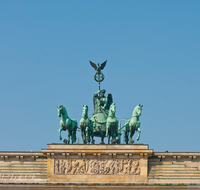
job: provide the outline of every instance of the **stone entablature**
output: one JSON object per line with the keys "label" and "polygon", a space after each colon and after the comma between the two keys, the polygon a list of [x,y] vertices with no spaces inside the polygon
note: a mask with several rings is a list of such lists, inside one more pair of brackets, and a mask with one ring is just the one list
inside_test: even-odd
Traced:
{"label": "stone entablature", "polygon": [[172,158],[173,158],[174,161],[179,160],[181,160],[183,158],[188,158],[190,160],[194,160],[194,161],[198,158],[200,158],[200,153],[196,152],[154,152],[153,156],[160,158],[158,159],[162,159],[169,158],[167,159]]}
{"label": "stone entablature", "polygon": [[6,161],[10,160],[11,161],[16,159],[17,160],[34,160],[40,157],[41,158],[46,158],[46,155],[44,153],[38,152],[19,152],[21,151],[15,152],[5,152],[1,151],[0,154],[0,156],[1,160],[5,160]]}
{"label": "stone entablature", "polygon": [[106,182],[121,182],[132,183],[133,181],[138,182],[147,182],[148,162],[148,157],[152,156],[154,150],[149,150],[147,145],[66,145],[52,144],[47,146],[47,149],[43,149],[42,152],[47,155],[47,177],[50,181],[59,182],[67,181],[70,182],[91,182],[95,183],[97,182],[101,183]]}
{"label": "stone entablature", "polygon": [[157,184],[166,183],[200,183],[200,153],[196,152],[154,152],[148,148],[148,145],[137,144],[133,145],[76,145],[54,144],[49,144],[46,149],[44,149],[40,152],[0,152],[0,183],[24,183],[29,182],[37,183],[41,182],[72,183],[101,183],[125,183],[129,184],[140,183],[153,183]]}
{"label": "stone entablature", "polygon": [[152,156],[153,152],[153,150],[149,150],[147,145],[88,145],[67,145],[61,144],[63,145],[57,144],[49,144],[51,145],[47,145],[47,149],[42,149],[42,151],[46,156],[47,154],[47,158],[53,157],[68,158],[97,158],[101,159],[106,158],[133,158],[148,157]]}

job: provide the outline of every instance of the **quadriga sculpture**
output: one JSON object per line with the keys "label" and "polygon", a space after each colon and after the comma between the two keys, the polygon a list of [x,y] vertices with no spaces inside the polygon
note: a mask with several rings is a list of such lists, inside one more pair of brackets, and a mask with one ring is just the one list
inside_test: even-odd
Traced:
{"label": "quadriga sculpture", "polygon": [[118,136],[118,144],[120,144],[120,135],[118,131],[119,129],[120,131],[120,123],[116,118],[115,113],[116,111],[116,107],[114,103],[113,102],[110,106],[109,112],[106,124],[106,135],[108,138],[108,144],[110,144],[110,137],[112,137],[112,144],[116,144],[116,136]]}
{"label": "quadriga sculpture", "polygon": [[82,144],[87,144],[88,141],[90,144],[90,136],[92,140],[91,139],[92,144],[94,144],[93,135],[94,137],[93,130],[93,124],[92,119],[91,121],[88,117],[88,107],[87,105],[83,105],[83,108],[82,117],[80,121],[80,125],[82,140]]}
{"label": "quadriga sculpture", "polygon": [[67,142],[69,145],[70,141],[70,136],[71,138],[71,144],[73,144],[76,140],[76,133],[78,125],[76,120],[72,119],[70,119],[67,113],[67,112],[66,108],[62,105],[61,105],[57,107],[58,111],[58,116],[61,117],[60,123],[60,127],[61,127],[59,130],[59,139],[62,140],[61,133],[61,131],[65,131],[68,130],[68,142]]}
{"label": "quadriga sculpture", "polygon": [[132,136],[134,135],[135,131],[139,131],[138,132],[137,140],[139,140],[141,131],[140,128],[140,124],[139,117],[140,117],[143,105],[140,105],[140,104],[136,106],[133,111],[132,118],[126,121],[125,124],[124,131],[125,129],[125,140],[126,144],[128,144],[129,138],[129,132],[130,134],[130,144],[132,144]]}

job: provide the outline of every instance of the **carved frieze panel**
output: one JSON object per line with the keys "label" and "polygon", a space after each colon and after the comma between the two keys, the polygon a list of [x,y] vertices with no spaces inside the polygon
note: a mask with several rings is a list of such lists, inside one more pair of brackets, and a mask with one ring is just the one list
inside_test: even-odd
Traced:
{"label": "carved frieze panel", "polygon": [[55,159],[54,164],[54,173],[56,174],[77,175],[140,175],[140,163],[138,159],[137,161],[130,159]]}

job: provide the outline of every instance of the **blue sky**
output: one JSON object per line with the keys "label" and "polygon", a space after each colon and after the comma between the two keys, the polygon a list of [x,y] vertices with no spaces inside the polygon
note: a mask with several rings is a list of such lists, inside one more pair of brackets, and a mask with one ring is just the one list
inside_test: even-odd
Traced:
{"label": "blue sky", "polygon": [[[93,106],[92,97],[94,92],[98,91],[98,84],[93,78],[95,71],[89,64],[89,60],[101,63],[107,60],[107,65],[103,71],[105,78],[101,85],[107,92],[111,92],[117,109],[116,115],[123,118],[130,118],[134,107],[138,104],[144,104],[141,119],[141,139],[136,143],[149,144],[149,148],[155,151],[171,151],[200,152],[199,144],[200,122],[199,110],[200,104],[199,74],[200,66],[200,14],[199,10],[200,1],[178,0],[174,1],[166,0],[161,1],[155,0],[140,1],[98,0],[70,0],[66,1],[46,0],[41,1],[37,0],[0,0],[0,86],[1,90],[0,97],[0,151],[39,151],[51,143],[59,143],[58,132],[60,119],[57,114],[57,106],[61,104],[65,106],[70,117],[80,117],[82,113],[82,104],[89,105],[89,113],[93,113]],[[63,139],[67,137],[67,132],[62,132]],[[137,133],[133,138],[136,142]],[[125,121],[121,120],[122,126]],[[97,144],[100,139],[96,138]],[[81,118],[77,118],[78,123]]]}

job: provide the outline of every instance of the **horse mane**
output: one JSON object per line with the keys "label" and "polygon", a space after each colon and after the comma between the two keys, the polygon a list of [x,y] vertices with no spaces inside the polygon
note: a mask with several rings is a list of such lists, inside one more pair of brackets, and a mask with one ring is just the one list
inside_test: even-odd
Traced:
{"label": "horse mane", "polygon": [[63,105],[63,108],[65,112],[65,113],[69,118],[67,111],[65,107]]}
{"label": "horse mane", "polygon": [[[116,103],[112,103],[110,106],[108,114],[108,117],[111,113],[111,107],[116,105],[114,104]],[[114,115],[115,117],[115,114]]]}
{"label": "horse mane", "polygon": [[[87,109],[86,117],[88,118],[88,106],[86,105],[82,105],[84,106],[82,107]],[[82,118],[83,116],[83,111],[82,113]]]}
{"label": "horse mane", "polygon": [[136,105],[133,111],[132,116],[132,117],[136,115],[134,115],[135,113],[136,108],[140,105]]}

